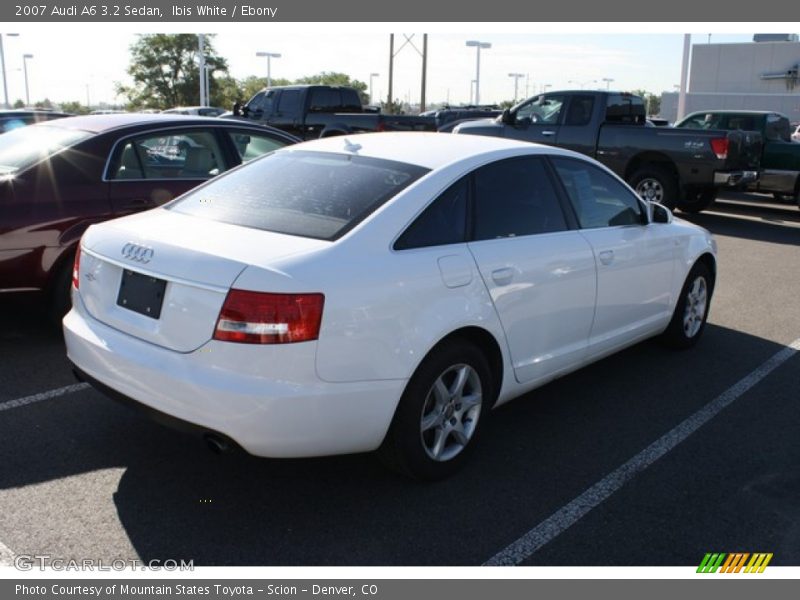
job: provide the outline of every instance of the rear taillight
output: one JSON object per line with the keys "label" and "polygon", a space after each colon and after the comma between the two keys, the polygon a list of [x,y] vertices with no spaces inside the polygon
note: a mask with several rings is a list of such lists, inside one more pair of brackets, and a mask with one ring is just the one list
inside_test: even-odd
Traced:
{"label": "rear taillight", "polygon": [[78,290],[80,281],[79,279],[80,261],[81,253],[80,242],[77,247],[74,259],[73,267],[72,272],[72,285]]}
{"label": "rear taillight", "polygon": [[718,159],[726,159],[728,154],[729,144],[728,138],[715,138],[710,140],[711,147]]}
{"label": "rear taillight", "polygon": [[267,344],[300,342],[318,339],[325,295],[319,293],[303,294],[286,294],[268,293],[231,289],[228,294],[219,315],[214,335],[214,340],[245,343]]}

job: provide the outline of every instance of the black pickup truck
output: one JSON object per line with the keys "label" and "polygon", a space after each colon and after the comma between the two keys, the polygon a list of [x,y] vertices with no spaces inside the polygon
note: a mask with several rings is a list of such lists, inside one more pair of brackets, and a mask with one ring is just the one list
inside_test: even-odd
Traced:
{"label": "black pickup truck", "polygon": [[358,93],[354,88],[326,85],[294,85],[266,88],[255,94],[243,107],[241,117],[262,122],[268,125],[286,131],[305,140],[337,135],[381,131],[436,131],[436,121],[434,117],[403,115],[387,115],[365,109],[361,104]]}
{"label": "black pickup truck", "polygon": [[689,212],[698,212],[712,203],[718,188],[743,186],[757,180],[763,140],[758,133],[691,130],[646,126],[644,101],[639,97],[625,92],[584,91],[549,92],[529,99],[505,111],[495,119],[463,123],[454,129],[454,133],[498,136],[568,148],[596,158],[628,182],[643,198]]}

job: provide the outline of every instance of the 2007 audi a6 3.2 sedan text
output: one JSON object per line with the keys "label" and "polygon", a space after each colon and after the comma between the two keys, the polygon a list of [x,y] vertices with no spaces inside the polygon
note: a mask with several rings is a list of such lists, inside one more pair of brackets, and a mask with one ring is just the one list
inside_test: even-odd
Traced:
{"label": "2007 audi a6 3.2 sedan text", "polygon": [[699,339],[705,324],[716,275],[716,245],[708,231],[673,218],[668,209],[642,201],[624,182],[594,160],[566,150],[494,138],[418,133],[379,133],[319,140],[281,149],[209,182],[160,208],[90,227],[82,239],[73,274],[73,308],[63,320],[67,349],[78,376],[107,392],[264,457],[302,457],[377,450],[395,468],[422,480],[448,476],[465,460],[490,409],[546,382],[646,338],[659,336],[672,347],[689,348]]}

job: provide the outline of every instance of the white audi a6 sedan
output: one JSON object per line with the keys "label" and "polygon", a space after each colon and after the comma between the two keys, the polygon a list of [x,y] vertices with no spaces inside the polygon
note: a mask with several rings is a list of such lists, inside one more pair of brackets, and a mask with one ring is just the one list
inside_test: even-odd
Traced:
{"label": "white audi a6 sedan", "polygon": [[222,176],[157,209],[93,226],[83,236],[73,275],[73,310],[63,319],[67,349],[77,375],[103,391],[200,430],[216,445],[235,444],[256,456],[301,457],[377,450],[394,467],[420,479],[436,479],[452,473],[467,457],[491,408],[611,353],[656,335],[679,349],[694,345],[704,329],[716,273],[715,243],[708,231],[676,219],[662,206],[644,203],[626,184],[599,163],[570,151],[489,137],[415,133],[379,133],[319,140],[282,149]]}

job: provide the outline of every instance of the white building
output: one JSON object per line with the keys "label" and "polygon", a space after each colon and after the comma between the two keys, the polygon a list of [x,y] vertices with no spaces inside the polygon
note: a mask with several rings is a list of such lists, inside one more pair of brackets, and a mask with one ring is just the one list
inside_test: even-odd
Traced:
{"label": "white building", "polygon": [[[755,41],[750,43],[720,44],[692,44],[688,91],[686,101],[686,114],[696,111],[718,109],[747,110],[770,110],[786,114],[791,121],[800,121],[800,44],[796,35],[786,34],[771,35],[755,35],[754,40],[781,38],[785,41]],[[662,93],[661,116],[673,122],[677,117],[678,92]]]}

